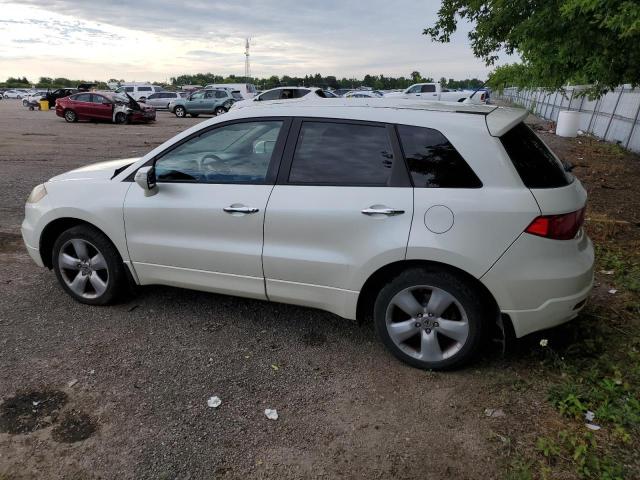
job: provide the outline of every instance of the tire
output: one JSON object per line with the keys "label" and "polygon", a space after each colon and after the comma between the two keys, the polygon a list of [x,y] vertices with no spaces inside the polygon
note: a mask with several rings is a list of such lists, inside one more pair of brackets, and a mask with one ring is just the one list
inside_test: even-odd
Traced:
{"label": "tire", "polygon": [[374,305],[374,321],[377,335],[385,346],[400,360],[417,368],[435,370],[445,370],[459,367],[473,358],[482,344],[485,329],[483,319],[484,309],[480,293],[468,280],[461,276],[443,269],[434,268],[428,269],[411,268],[405,271],[392,280],[380,290]]}
{"label": "tire", "polygon": [[28,106],[28,101],[25,99],[22,100],[22,104],[24,107]]}
{"label": "tire", "polygon": [[78,302],[91,305],[105,305],[114,303],[126,289],[128,282],[124,265],[115,247],[104,234],[91,226],[81,225],[70,228],[62,233],[56,240],[53,247],[52,264],[57,278],[63,289]]}
{"label": "tire", "polygon": [[23,98],[22,97],[21,95],[17,95],[17,97],[15,97],[19,100]]}
{"label": "tire", "polygon": [[198,114],[196,114],[192,113],[190,114],[192,118],[196,118],[200,115]]}
{"label": "tire", "polygon": [[214,109],[214,115],[217,116],[221,115],[227,112],[227,109],[223,106],[219,106]]}
{"label": "tire", "polygon": [[186,117],[186,109],[182,106],[176,106],[174,109],[174,113],[178,118],[182,118]]}
{"label": "tire", "polygon": [[117,124],[124,124],[128,123],[128,119],[127,115],[123,112],[118,112],[115,117],[114,122]]}
{"label": "tire", "polygon": [[64,111],[64,116],[65,120],[69,123],[73,123],[78,121],[78,119],[77,114],[72,110],[68,109]]}

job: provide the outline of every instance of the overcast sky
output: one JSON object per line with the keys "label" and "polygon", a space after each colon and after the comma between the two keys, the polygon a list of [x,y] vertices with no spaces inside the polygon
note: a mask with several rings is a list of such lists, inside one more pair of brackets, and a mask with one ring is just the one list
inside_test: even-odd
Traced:
{"label": "overcast sky", "polygon": [[135,81],[163,81],[182,73],[210,72],[223,75],[244,75],[244,37],[252,36],[251,59],[252,74],[257,77],[314,74],[360,77],[367,73],[406,77],[415,69],[425,76],[455,78],[485,77],[489,69],[472,54],[467,37],[468,25],[463,25],[450,44],[433,43],[421,33],[423,28],[434,23],[440,2],[435,0],[389,2],[377,0],[362,2],[343,0],[310,1],[302,0],[193,0],[182,3],[174,0],[104,0],[97,2],[82,0],[23,0],[19,3],[0,0],[0,82],[10,76],[26,76],[33,81],[42,76],[108,80],[114,78]]}

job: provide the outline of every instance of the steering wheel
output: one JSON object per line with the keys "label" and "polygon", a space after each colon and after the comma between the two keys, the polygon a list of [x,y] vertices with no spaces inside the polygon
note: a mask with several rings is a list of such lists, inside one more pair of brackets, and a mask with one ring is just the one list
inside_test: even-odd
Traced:
{"label": "steering wheel", "polygon": [[231,175],[232,171],[226,162],[216,154],[208,153],[202,157],[199,161],[199,168],[203,175],[208,178],[210,174],[211,175]]}

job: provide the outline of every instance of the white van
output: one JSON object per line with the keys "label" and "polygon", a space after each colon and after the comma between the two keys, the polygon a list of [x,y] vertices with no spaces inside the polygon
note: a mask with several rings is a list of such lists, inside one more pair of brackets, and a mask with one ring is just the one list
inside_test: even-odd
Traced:
{"label": "white van", "polygon": [[165,90],[162,87],[146,83],[137,84],[131,83],[133,84],[124,84],[119,87],[116,91],[116,93],[125,93],[125,92],[136,100],[145,100],[151,95]]}
{"label": "white van", "polygon": [[257,89],[255,85],[250,83],[232,84],[228,84],[225,83],[221,84],[210,84],[205,86],[205,89],[219,89],[219,88],[236,91],[239,91],[243,98],[244,99],[250,99],[254,97],[257,93]]}

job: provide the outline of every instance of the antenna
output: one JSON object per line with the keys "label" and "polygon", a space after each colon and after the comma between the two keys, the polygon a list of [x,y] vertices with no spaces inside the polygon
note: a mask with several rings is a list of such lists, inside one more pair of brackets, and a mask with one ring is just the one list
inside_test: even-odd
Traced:
{"label": "antenna", "polygon": [[245,46],[245,73],[244,71],[245,82],[248,82],[251,77],[250,58],[250,46],[251,38],[247,36]]}

